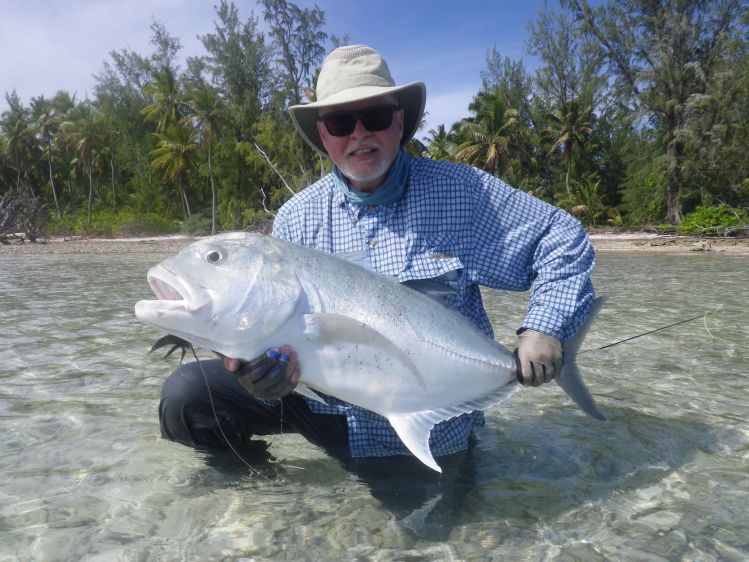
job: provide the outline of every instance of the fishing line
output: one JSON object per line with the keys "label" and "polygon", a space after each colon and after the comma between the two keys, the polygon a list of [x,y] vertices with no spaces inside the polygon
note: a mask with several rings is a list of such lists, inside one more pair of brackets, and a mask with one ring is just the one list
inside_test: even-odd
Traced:
{"label": "fishing line", "polygon": [[199,366],[205,382],[212,411],[219,430],[226,443],[232,451],[250,470],[253,476],[260,476],[266,478],[248,462],[234,447],[224,432],[216,410],[208,378],[201,361],[192,345],[189,348],[196,360]]}
{"label": "fishing line", "polygon": [[580,351],[577,355],[593,351],[603,350],[635,339],[661,331],[689,322],[702,318],[704,319],[704,326],[709,335],[714,338],[707,327],[707,317],[723,310],[723,306],[721,305],[715,310],[686,319],[639,334],[596,348]]}

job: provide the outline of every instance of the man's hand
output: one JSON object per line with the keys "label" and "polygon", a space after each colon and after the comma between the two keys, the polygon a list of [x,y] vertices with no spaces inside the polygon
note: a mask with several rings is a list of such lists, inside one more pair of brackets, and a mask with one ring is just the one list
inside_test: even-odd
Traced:
{"label": "man's hand", "polygon": [[224,357],[224,365],[226,369],[237,374],[239,383],[252,395],[260,399],[279,399],[293,391],[300,378],[300,373],[296,353],[288,346],[283,346],[277,349],[271,349],[251,361],[244,363],[237,359]]}
{"label": "man's hand", "polygon": [[561,342],[556,338],[534,330],[526,329],[518,337],[517,346],[515,353],[519,363],[522,376],[522,383],[526,386],[539,386],[550,381],[561,372],[563,361],[563,352]]}

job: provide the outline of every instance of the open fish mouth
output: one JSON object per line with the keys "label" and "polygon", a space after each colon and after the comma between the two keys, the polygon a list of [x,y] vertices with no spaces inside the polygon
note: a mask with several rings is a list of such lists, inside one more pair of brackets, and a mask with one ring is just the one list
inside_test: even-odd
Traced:
{"label": "open fish mouth", "polygon": [[207,305],[211,301],[205,289],[190,282],[166,267],[159,265],[148,271],[147,282],[158,299],[157,301],[149,301],[152,306],[156,305],[160,310],[195,312]]}

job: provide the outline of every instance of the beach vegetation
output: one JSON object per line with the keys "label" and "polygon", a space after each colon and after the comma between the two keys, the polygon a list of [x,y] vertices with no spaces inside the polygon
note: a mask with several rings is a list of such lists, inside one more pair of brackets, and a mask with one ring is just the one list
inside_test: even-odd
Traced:
{"label": "beach vegetation", "polygon": [[[572,213],[587,226],[658,227],[670,232],[706,235],[739,234],[749,206],[749,160],[745,155],[749,132],[749,8],[744,0],[719,1],[562,0],[558,6],[545,5],[528,27],[527,54],[534,57],[534,65],[504,55],[496,46],[487,45],[485,70],[463,119],[421,128],[406,148],[413,155],[470,164]],[[43,210],[49,232],[110,236],[173,232],[205,233],[250,228],[265,229],[285,201],[330,170],[330,163],[303,143],[290,121],[288,106],[315,99],[314,83],[325,53],[342,42],[341,30],[330,28],[320,7],[304,8],[289,0],[260,0],[248,19],[240,18],[235,2],[219,0],[212,29],[200,38],[204,52],[183,59],[181,41],[159,20],[151,24],[151,52],[141,53],[127,48],[103,54],[94,90],[85,100],[65,91],[24,101],[12,90],[4,92],[7,108],[0,116],[0,196],[22,194]]]}

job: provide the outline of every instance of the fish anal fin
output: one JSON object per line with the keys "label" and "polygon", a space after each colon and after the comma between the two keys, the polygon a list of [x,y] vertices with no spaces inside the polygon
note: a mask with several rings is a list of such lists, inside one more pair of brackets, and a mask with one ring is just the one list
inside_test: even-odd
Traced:
{"label": "fish anal fin", "polygon": [[422,462],[429,467],[438,472],[443,472],[432,456],[429,445],[429,438],[431,430],[435,423],[431,416],[427,416],[420,413],[397,415],[392,415],[387,418],[391,425],[398,435],[401,440],[411,452],[415,456]]}
{"label": "fish anal fin", "polygon": [[437,424],[455,417],[488,407],[504,400],[520,388],[514,379],[508,384],[487,395],[471,400],[437,409],[404,414],[391,414],[386,417],[404,444],[418,459],[431,468],[440,472],[441,470],[432,456],[429,446],[429,439],[432,428]]}
{"label": "fish anal fin", "polygon": [[303,384],[299,384],[295,387],[294,391],[299,394],[322,404],[327,405],[327,402],[316,392],[307,386]]}

